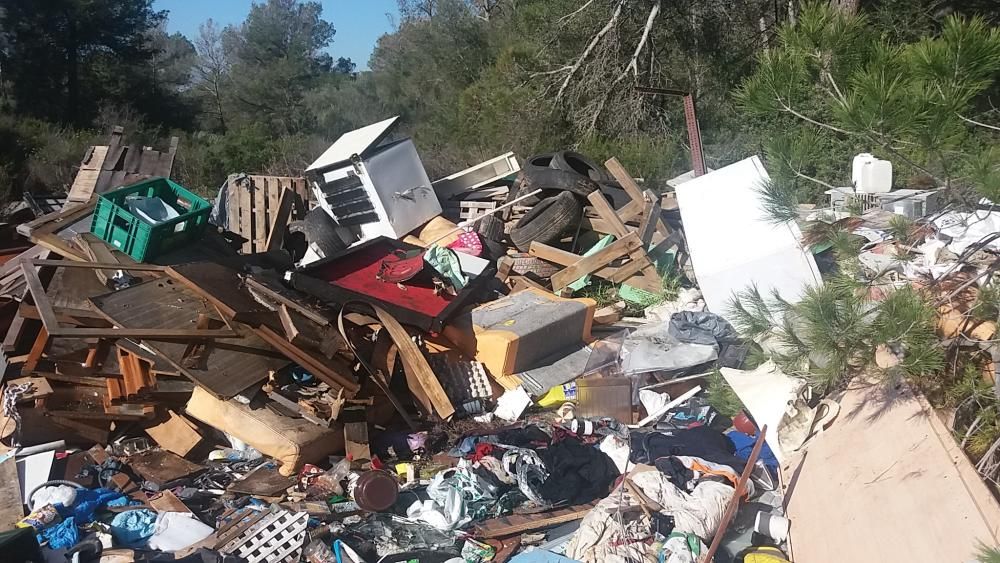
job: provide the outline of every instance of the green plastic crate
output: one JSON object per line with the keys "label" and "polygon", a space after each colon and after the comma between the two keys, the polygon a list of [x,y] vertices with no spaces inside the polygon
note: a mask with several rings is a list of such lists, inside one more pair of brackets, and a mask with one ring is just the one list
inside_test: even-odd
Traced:
{"label": "green plastic crate", "polygon": [[[212,204],[167,178],[153,178],[145,181],[100,195],[95,208],[91,228],[92,233],[138,261],[143,262],[200,237],[206,228]],[[126,206],[126,198],[131,195],[160,198],[179,212],[179,217],[154,225],[134,215]]]}

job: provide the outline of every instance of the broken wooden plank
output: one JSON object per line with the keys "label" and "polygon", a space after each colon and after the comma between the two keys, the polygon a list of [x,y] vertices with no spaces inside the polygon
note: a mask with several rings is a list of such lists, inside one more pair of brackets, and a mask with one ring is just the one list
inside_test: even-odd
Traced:
{"label": "broken wooden plank", "polygon": [[[266,242],[263,250],[268,252],[279,249],[283,241],[285,229],[289,219],[294,201],[294,193],[290,189],[286,187],[282,191],[275,211],[271,220]],[[272,209],[275,205],[272,201]]]}
{"label": "broken wooden plank", "polygon": [[714,560],[714,556],[721,544],[728,526],[746,495],[746,486],[765,442],[765,438],[768,428],[765,424],[759,432],[744,469],[737,482],[734,493],[727,506],[705,559],[708,563]]}
{"label": "broken wooden plank", "polygon": [[[252,181],[248,178],[244,178],[242,182],[237,182],[237,196],[239,199],[240,212],[237,232],[246,239],[242,249],[244,254],[249,254],[253,253],[253,244],[255,240],[253,210]],[[240,183],[246,183],[247,185],[241,187]]]}
{"label": "broken wooden plank", "polygon": [[84,203],[91,199],[94,193],[103,163],[108,153],[109,146],[92,146],[88,149],[67,195],[67,202]]}
{"label": "broken wooden plank", "polygon": [[[92,262],[99,263],[119,264],[119,269],[123,270],[132,276],[139,277],[138,270],[127,270],[126,266],[133,266],[138,263],[129,256],[115,249],[89,232],[75,235],[73,240],[83,251]],[[108,285],[109,281],[116,275],[118,269],[96,269],[95,272],[103,284]]]}
{"label": "broken wooden plank", "polygon": [[614,235],[619,239],[625,237],[630,231],[624,224],[600,191],[595,191],[588,196],[588,200],[599,217],[608,223]]}
{"label": "broken wooden plank", "polygon": [[641,202],[643,199],[642,190],[616,157],[612,157],[604,163],[605,167],[614,178],[633,201]]}
{"label": "broken wooden plank", "polygon": [[251,189],[254,199],[254,211],[252,215],[254,222],[253,252],[260,252],[265,247],[268,229],[267,214],[267,206],[268,202],[267,191],[267,180],[265,179],[259,183],[251,181]]}
{"label": "broken wooden plank", "polygon": [[22,366],[22,373],[32,373],[35,369],[39,361],[50,343],[49,334],[44,326],[39,329],[34,343],[25,362]]}
{"label": "broken wooden plank", "polygon": [[266,297],[295,310],[312,321],[320,325],[325,326],[331,324],[327,318],[308,307],[294,300],[256,279],[248,276],[245,281],[248,287],[265,295]]}
{"label": "broken wooden plank", "polygon": [[596,505],[597,501],[586,504],[573,506],[538,514],[515,514],[505,517],[486,520],[475,525],[476,537],[489,538],[499,538],[545,528],[555,525],[583,519]]}
{"label": "broken wooden plank", "polygon": [[429,400],[429,406],[439,417],[446,420],[454,414],[455,410],[443,387],[427,361],[406,330],[397,320],[381,308],[373,305],[372,307],[383,326],[388,332],[397,347],[411,388],[418,387]]}
{"label": "broken wooden plank", "polygon": [[581,256],[578,261],[553,275],[550,279],[554,291],[559,291],[585,275],[594,273],[608,265],[609,263],[626,255],[634,249],[641,247],[641,243],[635,233],[630,232],[622,238],[612,243],[606,247],[588,256]]}
{"label": "broken wooden plank", "polygon": [[[48,266],[68,268],[110,269],[121,269],[121,264],[118,262],[104,263],[85,260],[74,262],[69,262],[57,260],[38,259],[34,259],[29,262],[35,266]],[[128,267],[129,270],[140,272],[167,272],[170,267],[150,264],[141,264],[137,263]]]}
{"label": "broken wooden plank", "polygon": [[130,456],[127,461],[129,466],[142,478],[162,486],[180,479],[191,476],[205,470],[204,466],[191,462],[173,453],[163,450],[151,450],[142,453]]}
{"label": "broken wooden plank", "polygon": [[29,222],[18,225],[16,231],[23,236],[30,238],[34,235],[51,234],[83,218],[93,212],[97,199],[93,197],[88,203],[67,205],[62,210],[45,215]]}
{"label": "broken wooden plank", "polygon": [[169,512],[178,512],[193,513],[172,491],[168,489],[160,492],[149,498],[148,503],[149,507],[158,513]]}

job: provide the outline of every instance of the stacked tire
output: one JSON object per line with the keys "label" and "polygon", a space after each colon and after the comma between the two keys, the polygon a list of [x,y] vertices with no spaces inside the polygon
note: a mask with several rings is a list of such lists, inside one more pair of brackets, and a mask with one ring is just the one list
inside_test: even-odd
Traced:
{"label": "stacked tire", "polygon": [[570,151],[561,151],[537,155],[528,159],[525,166],[519,173],[509,193],[508,202],[534,190],[542,190],[535,196],[522,201],[522,205],[534,205],[513,227],[508,235],[518,251],[527,252],[532,241],[549,244],[557,242],[569,231],[577,226],[582,219],[583,209],[590,193],[601,190],[602,184],[609,181],[609,175],[600,166],[582,154]]}

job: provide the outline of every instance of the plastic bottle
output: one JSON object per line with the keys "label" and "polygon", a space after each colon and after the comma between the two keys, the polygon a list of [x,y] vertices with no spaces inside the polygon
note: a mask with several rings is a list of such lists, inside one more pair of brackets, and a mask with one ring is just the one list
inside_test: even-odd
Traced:
{"label": "plastic bottle", "polygon": [[309,563],[336,563],[336,558],[331,548],[325,542],[318,540],[312,540],[303,552],[303,559]]}
{"label": "plastic bottle", "polygon": [[340,483],[351,471],[350,459],[344,458],[336,464],[329,470],[315,478],[306,491],[308,496],[320,498],[328,498],[335,495],[342,495],[344,491]]}

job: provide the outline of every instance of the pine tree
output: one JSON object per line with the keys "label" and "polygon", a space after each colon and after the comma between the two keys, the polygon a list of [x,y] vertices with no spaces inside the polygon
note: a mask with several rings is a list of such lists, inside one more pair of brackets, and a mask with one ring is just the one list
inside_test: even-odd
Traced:
{"label": "pine tree", "polygon": [[847,163],[824,179],[814,163],[827,160],[831,145],[846,149],[832,154],[854,154],[850,150],[869,152],[892,161],[902,175],[926,175],[953,197],[969,201],[972,188],[980,195],[1000,200],[1000,154],[991,148],[1000,129],[988,121],[1000,122],[995,110],[986,104],[986,94],[994,87],[1000,66],[1000,32],[978,17],[947,16],[938,35],[906,43],[877,33],[866,17],[830,8],[826,3],[805,4],[796,22],[782,26],[777,47],[761,53],[757,70],[742,85],[736,98],[749,116],[771,121],[775,133],[767,144],[768,167],[777,173],[765,190],[767,207],[777,220],[794,216],[797,203],[818,198],[821,191],[844,183]]}

